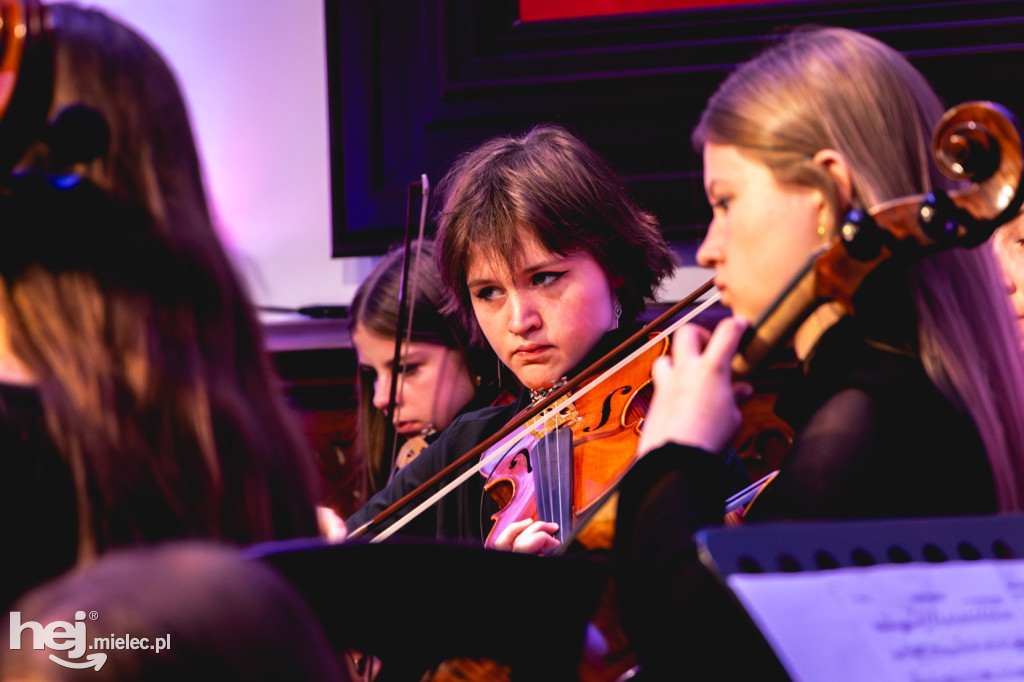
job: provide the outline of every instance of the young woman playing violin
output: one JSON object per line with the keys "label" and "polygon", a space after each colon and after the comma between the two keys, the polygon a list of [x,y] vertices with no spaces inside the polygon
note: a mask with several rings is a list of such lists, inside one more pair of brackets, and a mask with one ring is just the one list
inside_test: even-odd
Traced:
{"label": "young woman playing violin", "polygon": [[[539,125],[520,137],[498,137],[461,156],[441,183],[444,199],[438,217],[438,263],[448,298],[445,310],[458,314],[478,344],[486,341],[527,390],[518,402],[502,407],[490,407],[458,417],[441,436],[347,522],[350,530],[359,527],[512,420],[518,412],[625,339],[634,320],[665,276],[673,271],[673,257],[652,216],[639,208],[603,158],[560,126]],[[484,477],[477,474],[403,529],[403,533],[483,541],[498,505],[483,491]]]}
{"label": "young woman playing violin", "polygon": [[[715,271],[715,282],[733,315],[710,333],[689,325],[677,332],[670,354],[654,365],[655,391],[638,449],[643,455],[620,489],[615,548],[622,621],[648,678],[675,677],[686,651],[720,663],[719,677],[733,679],[742,667],[763,677],[782,673],[751,650],[735,655],[742,624],[735,607],[699,563],[691,537],[699,527],[721,523],[728,489],[720,456],[741,423],[738,405],[751,390],[730,369],[745,329],[764,312],[817,250],[833,240],[848,209],[862,209],[947,186],[931,162],[930,135],[945,110],[926,81],[900,54],[871,37],[843,29],[796,30],[731,75],[710,100],[693,135],[694,147],[704,154],[704,184],[714,215],[697,260]],[[950,248],[901,264],[893,260],[877,269],[854,294],[854,313],[839,317],[830,306],[818,309],[797,329],[792,340],[805,371],[800,384],[780,397],[777,409],[797,431],[777,476],[746,511],[745,522],[779,519],[836,519],[992,513],[1024,506],[1024,368],[1018,342],[989,248]]]}
{"label": "young woman playing violin", "polygon": [[[396,334],[406,335],[407,329],[399,330],[399,296],[404,267],[404,249],[391,249],[358,288],[350,307],[349,330],[359,363],[357,379],[358,414],[357,447],[367,465],[370,491],[376,492],[385,486],[393,470],[410,461],[442,432],[458,414],[494,404],[506,404],[514,399],[514,378],[497,376],[495,355],[488,349],[468,347],[466,332],[456,316],[439,312],[444,299],[434,254],[434,241],[426,239],[411,243],[410,286],[411,335],[403,349],[393,408],[391,400]],[[388,448],[396,433],[400,440],[401,448]]]}

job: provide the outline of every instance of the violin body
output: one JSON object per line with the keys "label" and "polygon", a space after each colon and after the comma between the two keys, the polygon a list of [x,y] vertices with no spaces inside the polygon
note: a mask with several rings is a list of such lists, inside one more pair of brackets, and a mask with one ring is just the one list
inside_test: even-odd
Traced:
{"label": "violin body", "polygon": [[494,478],[485,485],[485,489],[499,505],[500,510],[491,517],[495,523],[485,541],[485,547],[494,548],[495,540],[504,528],[518,520],[529,518],[536,520],[538,516],[532,468],[529,449],[518,449],[502,458],[493,472]]}
{"label": "violin body", "polygon": [[[494,525],[485,543],[489,548],[508,525],[527,518],[559,522],[563,539],[576,528],[579,519],[593,511],[634,462],[637,443],[653,390],[651,369],[655,360],[668,351],[669,341],[667,337],[642,351],[628,362],[592,385],[586,393],[578,396],[568,395],[527,427],[528,435],[505,454],[491,472],[485,487],[501,508],[492,518]],[[590,540],[606,547],[612,543],[609,533],[606,538]],[[571,432],[571,440],[558,435]],[[611,524],[601,524],[610,530]]]}

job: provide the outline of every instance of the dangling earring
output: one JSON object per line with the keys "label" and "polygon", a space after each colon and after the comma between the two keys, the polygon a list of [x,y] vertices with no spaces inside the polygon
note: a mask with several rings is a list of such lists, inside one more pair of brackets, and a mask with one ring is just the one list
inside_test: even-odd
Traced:
{"label": "dangling earring", "polygon": [[613,329],[619,329],[619,322],[621,315],[623,311],[621,304],[617,295],[615,295],[613,309],[614,320],[614,324]]}

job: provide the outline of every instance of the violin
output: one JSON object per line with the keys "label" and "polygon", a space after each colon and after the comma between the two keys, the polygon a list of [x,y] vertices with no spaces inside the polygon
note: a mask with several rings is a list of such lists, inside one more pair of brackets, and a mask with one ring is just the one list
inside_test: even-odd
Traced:
{"label": "violin", "polygon": [[[490,472],[485,488],[501,507],[492,517],[494,523],[484,543],[493,549],[496,539],[511,524],[524,519],[554,521],[560,525],[555,537],[562,542],[561,551],[570,544],[564,541],[570,537],[586,549],[611,549],[614,533],[616,501],[613,491],[636,459],[636,448],[653,391],[651,369],[656,359],[669,352],[669,330],[657,335],[649,330],[660,326],[657,320],[634,337],[648,340],[624,359],[575,391],[569,390],[531,421],[522,438],[510,448],[502,444],[483,453],[482,463],[503,452],[503,456]],[[577,673],[581,680],[618,680],[637,664],[620,624],[612,586],[609,582],[590,621],[590,637],[582,652]],[[684,324],[716,301],[718,296],[712,296],[673,326]],[[688,298],[694,301],[711,288],[710,280]]]}
{"label": "violin", "polygon": [[[715,291],[688,313],[663,330],[652,335],[650,330],[660,328],[711,291],[714,282],[708,280],[645,327],[631,336],[588,368],[529,407],[487,439],[432,476],[420,486],[381,512],[372,520],[351,532],[349,538],[356,539],[370,535],[373,543],[385,540],[468,479],[487,467],[492,466],[516,448],[530,447],[530,439],[538,439],[575,420],[581,412],[570,406],[599,386],[611,386],[607,382],[620,370],[641,358],[650,358],[647,367],[636,370],[650,378],[650,364],[663,350],[651,355],[650,348],[666,341],[672,331],[688,322],[719,299]],[[584,485],[583,494],[577,498],[574,513],[578,516],[585,510],[593,511],[597,500],[603,500],[604,494],[626,472],[621,467],[599,493],[592,485]],[[622,424],[623,414],[636,435],[639,427],[634,410],[640,407],[643,394],[631,390],[632,399],[626,403],[630,408],[620,412],[616,423]],[[614,395],[605,395],[594,401],[603,405],[607,401],[610,416]],[[618,463],[632,461],[636,441]],[[498,485],[494,494],[501,500],[501,488],[509,489],[507,485]],[[598,440],[595,432],[582,434],[584,439]],[[602,439],[611,432],[602,430]],[[587,425],[597,427],[588,420]]]}
{"label": "violin", "polygon": [[[557,402],[530,427],[522,442],[506,453],[491,471],[484,489],[498,502],[500,510],[492,516],[494,523],[484,545],[493,548],[495,540],[510,524],[528,518],[557,522],[561,528],[556,535],[560,540],[562,529],[574,529],[576,519],[586,513],[627,468],[634,458],[641,427],[653,391],[651,370],[654,360],[668,351],[669,339],[663,336],[657,343],[646,345],[630,361],[592,384],[586,393],[568,396]],[[482,458],[492,456],[489,450]]]}

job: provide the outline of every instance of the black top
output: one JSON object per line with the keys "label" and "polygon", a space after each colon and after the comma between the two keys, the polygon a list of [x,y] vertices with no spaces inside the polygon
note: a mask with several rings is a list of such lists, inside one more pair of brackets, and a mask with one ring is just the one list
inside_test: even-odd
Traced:
{"label": "black top", "polygon": [[[176,475],[174,462],[166,462],[163,477],[137,471],[116,471],[119,497],[116,505],[94,497],[101,551],[120,546],[182,538],[208,537],[235,544],[248,544],[257,540],[317,535],[313,504],[308,509],[297,504],[307,498],[295,488],[295,472],[281,470],[292,463],[283,459],[256,463],[252,458],[253,443],[245,427],[252,416],[233,405],[216,403],[213,410],[214,432],[225,488],[220,504],[216,507],[201,488],[191,489],[192,479]],[[0,479],[0,516],[3,520],[5,568],[0,583],[0,599],[8,604],[26,590],[72,567],[77,559],[79,536],[78,498],[69,465],[49,435],[39,391],[34,387],[0,383],[0,455],[3,459],[3,475]],[[257,537],[250,509],[244,504],[254,484],[265,482],[271,514],[268,538]],[[97,485],[91,471],[89,485]]]}
{"label": "black top", "polygon": [[28,588],[57,575],[73,565],[77,553],[78,521],[74,486],[69,469],[47,434],[38,392],[33,388],[0,383],[0,454],[3,458],[4,473],[0,480],[0,516],[3,520],[5,566],[0,584],[0,606],[7,605]]}
{"label": "black top", "polygon": [[[801,382],[780,395],[776,411],[794,426],[797,434],[781,466],[779,475],[747,511],[746,523],[772,519],[840,519],[993,513],[998,507],[993,477],[983,445],[972,420],[954,407],[929,380],[909,345],[871,340],[853,319],[845,319],[824,334],[807,364]],[[628,475],[621,491],[615,553],[623,621],[649,677],[668,677],[687,646],[712,658],[722,655],[720,675],[755,673],[764,678],[785,677],[740,609],[698,561],[692,537],[699,527],[722,524],[724,498],[728,495],[725,470],[719,457],[699,449],[670,444],[648,454]],[[745,634],[751,648],[744,656],[728,655]]]}
{"label": "black top", "polygon": [[[396,472],[389,484],[346,520],[347,527],[351,531],[369,522],[393,504],[421,486],[434,475],[467,453],[510,421],[529,401],[527,393],[517,401],[503,406],[487,407],[460,415],[422,452],[405,466]],[[481,545],[490,526],[490,516],[498,510],[497,504],[483,489],[486,480],[482,474],[477,473],[401,529],[398,534],[402,536],[443,538],[470,541]],[[446,483],[448,478],[422,494],[416,501],[423,500]],[[400,518],[410,511],[413,504],[395,517]],[[383,523],[377,530],[384,531],[391,521]],[[478,462],[467,462],[466,469]],[[454,472],[450,478],[456,478],[460,472]]]}

